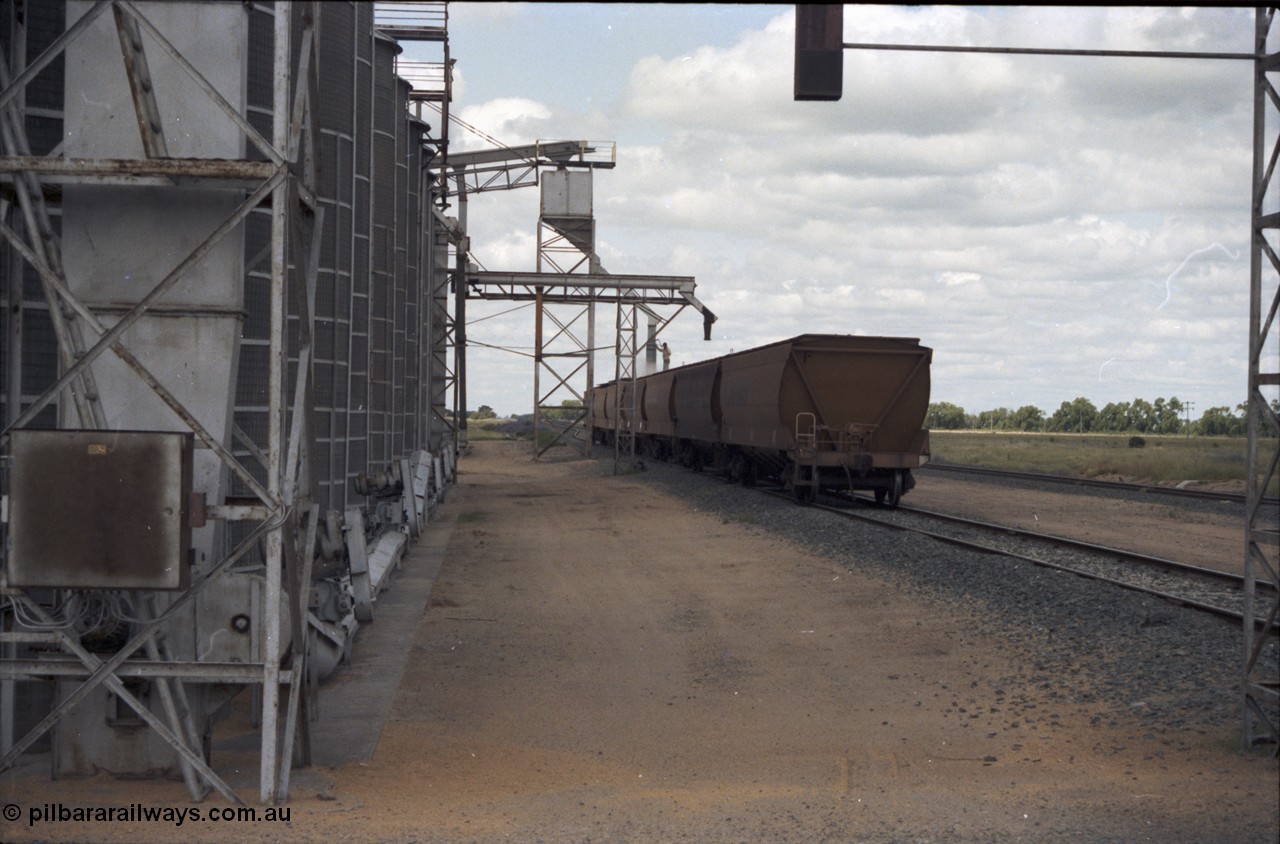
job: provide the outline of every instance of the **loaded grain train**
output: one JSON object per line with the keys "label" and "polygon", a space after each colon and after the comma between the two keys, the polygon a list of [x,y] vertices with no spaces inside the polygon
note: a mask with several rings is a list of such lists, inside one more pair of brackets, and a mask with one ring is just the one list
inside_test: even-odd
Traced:
{"label": "loaded grain train", "polygon": [[610,442],[618,431],[634,436],[638,452],[657,459],[675,459],[696,470],[711,464],[743,483],[770,477],[788,486],[800,500],[811,500],[821,490],[871,490],[879,502],[894,506],[915,483],[911,471],[929,461],[929,436],[923,425],[929,400],[931,350],[915,339],[811,334],[639,378],[634,382],[612,382],[592,389],[589,399],[592,432],[596,442]]}

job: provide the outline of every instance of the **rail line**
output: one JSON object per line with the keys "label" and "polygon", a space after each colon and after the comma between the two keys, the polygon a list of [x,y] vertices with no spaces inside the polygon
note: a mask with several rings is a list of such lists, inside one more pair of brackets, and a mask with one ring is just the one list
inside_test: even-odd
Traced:
{"label": "rail line", "polygon": [[[1112,481],[1012,470],[1006,470],[962,464],[930,462],[922,471],[927,472],[938,471],[962,474],[974,474],[995,477],[1012,478],[1057,484],[1094,487],[1106,489],[1160,494],[1187,499],[1198,499],[1224,501],[1243,504],[1246,499],[1244,494]],[[1280,497],[1263,497],[1263,503],[1270,505],[1280,505]]]}
{"label": "rail line", "polygon": [[[997,554],[1041,566],[1074,574],[1151,595],[1241,623],[1243,616],[1243,580],[1242,576],[1121,549],[905,506],[890,510],[878,508],[873,512],[871,502],[863,497],[831,503],[814,503],[809,506],[840,516],[880,526],[917,533],[966,549]],[[791,496],[777,489],[763,491],[791,501]],[[952,533],[938,530],[938,522],[953,527]],[[988,541],[978,541],[975,534],[986,535]],[[1267,589],[1271,585],[1258,582],[1258,588]],[[988,538],[994,534],[1000,538],[993,542]],[[1254,623],[1265,624],[1265,619],[1258,619]]]}

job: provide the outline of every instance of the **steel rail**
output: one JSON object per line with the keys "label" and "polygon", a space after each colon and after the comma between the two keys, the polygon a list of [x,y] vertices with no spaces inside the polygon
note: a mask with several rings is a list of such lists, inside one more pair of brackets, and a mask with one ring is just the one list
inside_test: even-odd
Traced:
{"label": "steel rail", "polygon": [[[1098,488],[1163,494],[1178,497],[1225,501],[1244,504],[1245,498],[1244,494],[1191,489],[1074,477],[1043,473],[1000,469],[962,464],[929,462],[927,470],[940,470],[946,472],[978,474],[999,477],[1015,478],[1052,483],[1094,487]],[[1263,499],[1266,504],[1280,504],[1280,498],[1271,497]]]}
{"label": "steel rail", "polygon": [[947,514],[922,508],[900,505],[896,510],[939,520],[1029,539],[1115,557],[1180,573],[1228,582],[1243,587],[1243,576],[1168,559],[1061,536]]}
{"label": "steel rail", "polygon": [[[811,502],[808,506],[843,517],[883,527],[919,534],[969,550],[996,554],[1054,570],[1065,572],[1152,596],[1218,616],[1239,623],[1243,621],[1242,613],[1186,596],[1157,589],[1071,566],[1066,565],[915,526],[905,525],[835,506]],[[987,523],[973,522],[973,526],[986,525],[987,529],[1006,533],[1017,532],[1017,529]],[[763,490],[768,494],[790,501],[795,501],[790,495],[780,490]],[[1052,542],[1058,538],[1026,531],[1026,537]],[[1124,557],[1131,552],[1107,548],[1105,552]],[[1206,575],[1232,577],[1224,573],[1205,570]],[[928,511],[915,511],[921,515],[934,515]],[[1280,630],[1280,624],[1271,626]]]}

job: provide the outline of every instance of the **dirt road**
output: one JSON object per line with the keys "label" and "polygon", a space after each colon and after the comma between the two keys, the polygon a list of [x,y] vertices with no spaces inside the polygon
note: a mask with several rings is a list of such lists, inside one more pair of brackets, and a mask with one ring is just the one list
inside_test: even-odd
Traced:
{"label": "dirt road", "polygon": [[[919,600],[844,563],[816,557],[753,526],[702,513],[655,488],[586,461],[532,463],[522,444],[482,441],[461,464],[461,481],[443,515],[454,523],[445,561],[416,632],[392,711],[372,759],[307,772],[294,790],[288,826],[236,824],[233,837],[248,841],[1124,841],[1273,841],[1277,826],[1275,759],[1228,749],[1234,737],[1219,730],[1171,750],[1102,701],[1093,709],[1043,699],[1035,688],[1001,689],[990,681],[1036,655],[1006,652],[967,631],[963,616]],[[176,784],[45,783],[9,773],[4,798],[20,805],[52,792],[69,805],[125,799],[172,805],[187,803]],[[45,827],[37,840],[173,840],[174,828]],[[188,824],[179,831],[183,841],[225,840],[229,827]],[[0,828],[0,838],[20,840],[37,833],[14,825]]]}

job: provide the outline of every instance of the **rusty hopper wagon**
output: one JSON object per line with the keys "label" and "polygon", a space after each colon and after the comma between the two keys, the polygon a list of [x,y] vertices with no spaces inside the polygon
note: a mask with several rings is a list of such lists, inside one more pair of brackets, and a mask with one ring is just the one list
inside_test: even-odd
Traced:
{"label": "rusty hopper wagon", "polygon": [[[634,403],[624,392],[622,405],[636,408],[620,420],[643,454],[656,459],[676,459],[695,470],[712,465],[734,479],[749,483],[771,477],[791,489],[799,500],[812,500],[820,490],[872,490],[878,502],[894,506],[915,483],[910,471],[929,461],[929,436],[923,425],[929,400],[931,349],[910,338],[810,334],[637,379]],[[617,429],[615,382],[595,388],[591,400],[593,436],[600,442],[609,442]]]}

